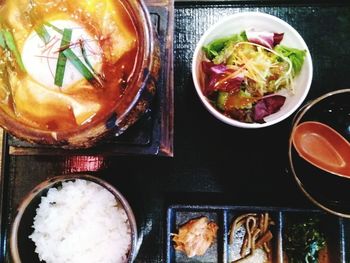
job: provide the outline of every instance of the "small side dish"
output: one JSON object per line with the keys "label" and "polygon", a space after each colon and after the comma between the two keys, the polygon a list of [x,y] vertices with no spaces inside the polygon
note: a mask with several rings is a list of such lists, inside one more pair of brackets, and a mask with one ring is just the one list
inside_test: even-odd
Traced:
{"label": "small side dish", "polygon": [[284,32],[268,32],[266,31],[258,32],[254,30],[246,30],[228,37],[216,39],[203,47],[205,55],[202,61],[202,70],[204,77],[203,93],[208,99],[214,107],[225,115],[236,120],[249,123],[255,122],[260,123],[265,122],[264,118],[278,111],[285,104],[286,96],[280,95],[280,91],[289,91],[292,95],[294,91],[294,79],[300,72],[304,63],[306,51],[290,47],[280,44],[284,36]]}
{"label": "small side dish", "polygon": [[242,243],[240,250],[240,258],[232,262],[239,263],[247,263],[251,262],[258,263],[268,263],[272,262],[272,250],[271,241],[273,237],[270,227],[275,224],[270,217],[269,213],[248,213],[239,216],[232,222],[229,235],[230,237],[230,244],[232,245],[237,237]]}
{"label": "small side dish", "polygon": [[296,223],[293,223],[287,226],[284,236],[284,251],[285,249],[284,263],[328,263],[327,248],[325,236],[320,229],[320,220],[315,217],[310,217],[304,221]]}
{"label": "small side dish", "polygon": [[207,30],[198,42],[193,56],[192,67],[192,75],[196,91],[202,103],[212,115],[221,121],[232,126],[243,128],[263,128],[277,123],[285,119],[295,112],[305,99],[311,87],[313,72],[311,54],[305,42],[298,32],[290,25],[277,17],[262,12],[240,12],[221,19]]}
{"label": "small side dish", "polygon": [[132,262],[136,256],[137,229],[135,217],[128,202],[114,186],[99,178],[84,174],[72,174],[62,176],[50,177],[32,189],[19,205],[12,223],[9,238],[10,256],[9,260],[16,263],[27,262],[37,263],[41,262],[52,263],[121,263]]}
{"label": "small side dish", "polygon": [[179,228],[178,234],[173,234],[174,247],[175,249],[184,253],[189,257],[200,256],[204,255],[208,249],[213,243],[216,239],[218,227],[216,223],[211,221],[206,217],[202,217],[190,220]]}
{"label": "small side dish", "polygon": [[37,209],[33,225],[34,231],[29,237],[35,244],[37,252],[41,261],[53,263],[75,262],[118,263],[126,262],[128,253],[131,245],[131,233],[130,226],[127,215],[123,209],[118,207],[118,203],[113,194],[98,184],[84,180],[63,182],[61,188],[50,188],[46,196],[41,198],[41,203]]}

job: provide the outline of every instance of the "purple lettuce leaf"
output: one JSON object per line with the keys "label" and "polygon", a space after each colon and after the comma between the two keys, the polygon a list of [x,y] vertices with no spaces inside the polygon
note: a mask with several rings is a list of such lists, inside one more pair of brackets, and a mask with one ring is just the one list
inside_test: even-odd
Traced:
{"label": "purple lettuce leaf", "polygon": [[[207,61],[203,61],[202,64],[203,71],[206,76],[206,86],[204,92],[206,96],[208,96],[217,91],[221,91],[233,93],[239,90],[242,83],[244,79],[244,73],[237,74],[239,75],[234,74],[235,70],[229,68],[223,64],[216,64]],[[230,77],[231,74],[234,77]]]}
{"label": "purple lettuce leaf", "polygon": [[279,44],[281,44],[279,43],[283,40],[284,34],[285,33],[274,33],[274,42],[273,46],[275,46]]}
{"label": "purple lettuce leaf", "polygon": [[272,49],[281,42],[284,36],[284,33],[276,33],[265,31],[259,31],[249,30],[251,31],[246,31],[246,35],[248,39],[248,41],[253,43],[261,45],[266,47]]}
{"label": "purple lettuce leaf", "polygon": [[286,97],[279,95],[272,95],[274,96],[269,96],[262,99],[258,101],[254,107],[253,112],[253,120],[259,123],[265,123],[264,118],[280,110],[280,108],[284,105],[286,98]]}

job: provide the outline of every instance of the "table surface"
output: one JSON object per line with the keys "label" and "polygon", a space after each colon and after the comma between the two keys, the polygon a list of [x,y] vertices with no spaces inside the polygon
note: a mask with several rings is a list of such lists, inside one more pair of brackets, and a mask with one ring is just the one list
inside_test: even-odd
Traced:
{"label": "table surface", "polygon": [[[314,207],[301,192],[294,181],[288,163],[288,139],[292,121],[291,117],[276,125],[259,130],[250,130],[231,127],[220,122],[210,115],[201,104],[193,86],[190,69],[192,53],[202,33],[222,16],[240,11],[257,10],[273,14],[285,19],[297,29],[309,45],[314,64],[314,81],[306,101],[332,90],[348,87],[348,68],[338,65],[350,65],[350,57],[347,49],[341,43],[350,43],[350,6],[297,5],[279,4],[277,9],[274,5],[242,5],[238,3],[222,4],[198,4],[194,6],[184,1],[176,2],[175,15],[174,54],[175,58],[175,156],[171,158],[145,157],[63,156],[59,157],[33,156],[10,156],[8,172],[14,186],[17,180],[28,180],[34,185],[50,176],[89,171],[93,174],[113,183],[125,196],[130,203],[136,215],[140,235],[139,242],[140,248],[136,262],[165,262],[165,250],[166,210],[171,205],[180,204],[280,206],[285,207]],[[30,186],[13,188],[11,194],[15,205],[30,190]],[[318,24],[322,30],[310,30],[306,24]],[[332,38],[332,43],[326,42]],[[340,43],[334,40],[340,39]]]}

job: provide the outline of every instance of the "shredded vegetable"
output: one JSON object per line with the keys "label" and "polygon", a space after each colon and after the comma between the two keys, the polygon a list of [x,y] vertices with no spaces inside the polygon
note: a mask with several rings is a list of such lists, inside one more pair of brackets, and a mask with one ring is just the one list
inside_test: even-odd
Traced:
{"label": "shredded vegetable", "polygon": [[256,82],[257,83],[257,87],[262,95],[268,92],[273,92],[278,91],[281,87],[292,88],[292,63],[289,58],[283,56],[271,49],[254,43],[246,42],[239,42],[233,46],[233,53],[228,62],[230,64],[239,65],[243,65],[246,70],[246,77]]}
{"label": "shredded vegetable", "polygon": [[[294,89],[294,79],[296,75],[300,73],[306,53],[304,50],[300,50],[280,45],[284,35],[283,33],[258,32],[254,31],[245,31],[233,36],[215,40],[202,48],[206,56],[202,69],[205,76],[205,84],[204,93],[214,104],[218,109],[228,116],[246,122],[264,122],[263,118],[276,112],[283,106],[285,99],[281,99],[281,95],[276,94],[282,90],[289,90],[293,95]],[[264,108],[264,113],[258,112]]]}

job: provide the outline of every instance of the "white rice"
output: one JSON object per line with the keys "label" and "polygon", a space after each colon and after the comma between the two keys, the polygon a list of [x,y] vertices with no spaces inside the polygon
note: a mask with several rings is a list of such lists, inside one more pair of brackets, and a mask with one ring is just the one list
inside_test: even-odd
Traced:
{"label": "white rice", "polygon": [[98,184],[84,180],[77,180],[63,183],[61,189],[51,188],[46,197],[42,197],[33,225],[34,231],[29,237],[35,242],[36,248],[35,252],[39,254],[39,259],[49,263],[117,263],[126,261],[126,255],[130,248],[131,242],[130,225],[124,210],[117,207],[117,202],[114,196],[107,190]]}

